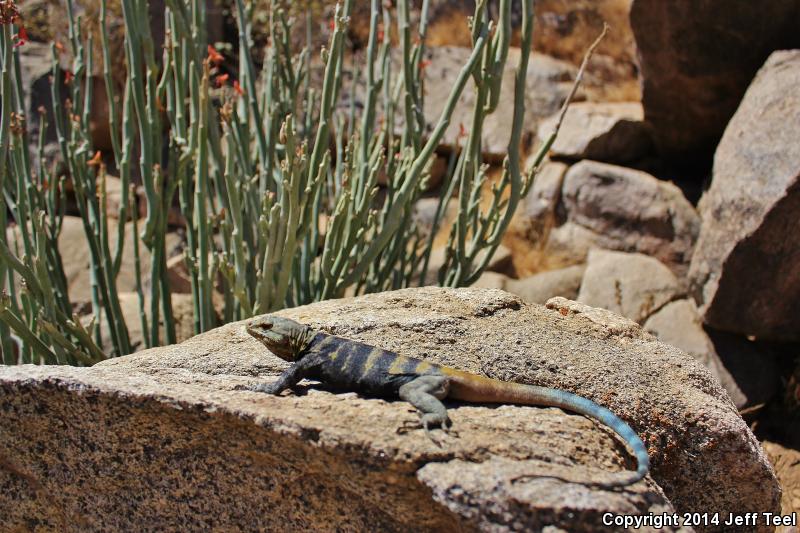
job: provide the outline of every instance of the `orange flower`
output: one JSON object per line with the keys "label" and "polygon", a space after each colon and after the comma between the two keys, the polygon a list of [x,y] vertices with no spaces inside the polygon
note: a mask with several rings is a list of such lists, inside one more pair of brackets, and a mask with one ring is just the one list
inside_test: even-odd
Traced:
{"label": "orange flower", "polygon": [[226,83],[229,78],[229,74],[225,73],[227,74],[222,74],[216,77],[215,80],[217,87],[223,87]]}
{"label": "orange flower", "polygon": [[59,41],[55,41],[54,45],[57,51],[61,53],[65,52],[65,48],[63,44]]}
{"label": "orange flower", "polygon": [[97,150],[95,154],[92,159],[90,159],[87,163],[88,166],[96,167],[101,165],[102,163],[102,156],[101,151]]}
{"label": "orange flower", "polygon": [[218,64],[224,61],[224,57],[211,45],[208,45],[207,49],[208,51],[208,56],[210,63],[214,64]]}
{"label": "orange flower", "polygon": [[431,61],[429,60],[422,60],[421,62],[420,60],[419,68],[421,72],[425,70],[431,63]]}
{"label": "orange flower", "polygon": [[237,80],[233,80],[233,88],[236,93],[241,96],[242,96],[246,93],[244,91]]}
{"label": "orange flower", "polygon": [[332,31],[335,29],[335,21],[332,19],[331,19],[328,24],[329,29]]}

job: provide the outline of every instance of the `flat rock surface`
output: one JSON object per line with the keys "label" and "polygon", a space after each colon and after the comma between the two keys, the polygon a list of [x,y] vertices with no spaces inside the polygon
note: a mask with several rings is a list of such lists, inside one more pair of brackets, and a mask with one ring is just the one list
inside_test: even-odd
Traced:
{"label": "flat rock surface", "polygon": [[634,462],[608,430],[586,418],[549,408],[449,404],[457,436],[439,436],[438,446],[413,426],[418,417],[407,404],[327,392],[309,383],[300,394],[274,397],[238,389],[272,379],[287,365],[244,332],[244,322],[233,323],[175,345],[105,362],[90,369],[23,366],[0,369],[0,503],[14,528],[36,523],[40,528],[92,531],[143,529],[222,530],[231,528],[305,530],[433,530],[617,531],[600,523],[603,512],[624,513],[777,511],[780,496],[775,476],[756,440],[717,381],[692,358],[642,332],[638,325],[614,314],[563,299],[552,299],[547,306],[527,305],[503,291],[425,287],[320,303],[279,313],[328,332],[500,379],[557,387],[576,392],[609,407],[633,426],[647,444],[653,465],[651,478],[623,489],[599,490],[584,483],[607,479]]}

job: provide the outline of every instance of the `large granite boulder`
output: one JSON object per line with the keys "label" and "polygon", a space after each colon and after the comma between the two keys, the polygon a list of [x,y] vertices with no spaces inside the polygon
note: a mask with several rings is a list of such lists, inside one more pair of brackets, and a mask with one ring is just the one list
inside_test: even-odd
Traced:
{"label": "large granite boulder", "polygon": [[690,271],[690,277],[706,323],[718,329],[774,340],[800,340],[800,196],[800,91],[800,50],[774,52],[759,72],[726,130],[715,155],[712,184],[699,204],[702,226]]}
{"label": "large granite boulder", "polygon": [[498,290],[419,288],[319,303],[280,312],[328,332],[500,379],[557,387],[576,392],[607,406],[629,422],[646,442],[652,461],[652,477],[620,490],[603,490],[584,484],[632,466],[630,457],[609,432],[586,418],[549,408],[450,404],[457,436],[441,437],[437,446],[419,429],[397,430],[418,417],[407,404],[326,392],[318,386],[301,386],[302,393],[277,397],[241,390],[245,386],[273,379],[287,365],[245,333],[243,322],[229,324],[179,344],[109,361],[88,369],[28,366],[0,368],[0,501],[8,527],[55,529],[77,524],[81,531],[250,529],[383,531],[418,530],[620,531],[601,524],[603,513],[635,513],[777,511],[780,495],[774,473],[753,435],[715,379],[687,354],[653,339],[628,319],[564,299],[552,299],[546,307],[524,304],[517,298]]}
{"label": "large granite boulder", "polygon": [[756,2],[720,0],[707,0],[700,2],[652,0],[633,0],[630,10],[630,22],[638,51],[645,119],[653,125],[656,142],[663,154],[673,157],[672,161],[686,161],[694,156],[708,159],[754,74],[773,50],[800,46],[800,3],[795,1],[767,0]]}

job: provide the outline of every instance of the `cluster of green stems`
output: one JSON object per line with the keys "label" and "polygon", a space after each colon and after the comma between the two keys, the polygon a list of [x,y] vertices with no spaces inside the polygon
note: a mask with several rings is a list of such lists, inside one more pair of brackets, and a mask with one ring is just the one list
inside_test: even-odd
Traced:
{"label": "cluster of green stems", "polygon": [[[198,0],[166,0],[164,49],[154,49],[146,0],[122,0],[127,77],[121,90],[113,80],[105,0],[101,0],[101,48],[114,162],[122,188],[115,239],[111,239],[104,169],[89,136],[93,95],[93,43],[67,0],[72,68],[67,74],[59,66],[59,50],[53,45],[52,90],[58,146],[67,171],[60,175],[44,164],[45,115],[41,115],[37,157],[32,157],[26,132],[19,49],[14,47],[14,24],[2,25],[2,115],[0,133],[0,225],[7,228],[9,212],[16,230],[0,234],[0,331],[3,362],[85,364],[134,351],[126,321],[140,320],[146,348],[177,341],[167,266],[168,214],[177,202],[185,224],[184,259],[191,287],[195,334],[222,323],[324,299],[425,284],[435,237],[451,202],[457,202],[457,215],[436,282],[448,286],[470,285],[483,273],[556,134],[544,143],[527,173],[520,168],[520,147],[525,116],[524,95],[533,28],[533,0],[522,0],[521,50],[515,76],[513,121],[501,178],[489,187],[481,142],[484,120],[497,109],[511,38],[511,0],[500,0],[498,20],[490,20],[485,0],[479,0],[470,23],[473,47],[431,132],[424,117],[424,67],[427,0],[423,2],[419,26],[411,28],[408,0],[399,0],[395,11],[371,0],[370,30],[362,67],[355,69],[365,86],[361,111],[340,106],[348,57],[346,34],[352,1],[336,7],[330,44],[321,51],[322,87],[312,86],[313,55],[308,47],[296,54],[291,45],[292,20],[280,7],[270,10],[269,41],[259,73],[252,55],[252,5],[235,0],[239,42],[236,86],[220,87],[220,56],[206,40],[205,3]],[[74,314],[58,246],[69,181],[88,242],[92,316],[89,323]],[[454,151],[441,190],[432,228],[422,229],[415,223],[414,204],[425,190],[430,167],[464,90],[476,91],[475,104],[464,144]],[[124,316],[117,290],[128,219],[132,225],[139,317]],[[396,28],[400,52],[393,58],[389,27]],[[149,251],[149,265],[140,259],[143,248]],[[137,197],[135,182],[140,183],[144,200]]]}

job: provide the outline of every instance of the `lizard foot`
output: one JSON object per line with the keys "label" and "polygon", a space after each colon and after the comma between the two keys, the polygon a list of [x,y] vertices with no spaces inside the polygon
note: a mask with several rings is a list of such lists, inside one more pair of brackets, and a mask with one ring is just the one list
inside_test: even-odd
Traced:
{"label": "lizard foot", "polygon": [[431,426],[438,427],[447,433],[452,426],[452,422],[446,413],[432,412],[434,413],[425,413],[421,415],[421,424],[427,431]]}
{"label": "lizard foot", "polygon": [[443,432],[445,436],[459,438],[458,432],[452,429],[452,422],[448,419],[445,424],[438,424],[434,421],[430,421],[426,424],[423,418],[415,421],[406,420],[401,426],[397,428],[396,433],[403,435],[421,429],[425,430],[426,434],[437,446],[441,446],[442,439],[435,438],[434,430],[439,429]]}
{"label": "lizard foot", "polygon": [[260,383],[253,385],[249,385],[237,386],[235,390],[247,390],[247,391],[264,393],[272,395],[278,395],[282,390],[277,382],[273,382],[271,383]]}
{"label": "lizard foot", "polygon": [[431,430],[438,427],[446,437],[458,437],[457,433],[451,431],[452,422],[446,414],[442,415],[435,413],[426,413],[421,416],[421,424],[430,440],[440,448],[445,439],[437,439]]}

